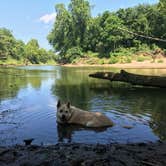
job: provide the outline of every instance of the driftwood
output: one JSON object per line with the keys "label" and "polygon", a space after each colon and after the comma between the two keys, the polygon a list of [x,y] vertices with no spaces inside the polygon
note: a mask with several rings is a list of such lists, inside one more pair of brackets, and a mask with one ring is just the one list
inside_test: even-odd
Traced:
{"label": "driftwood", "polygon": [[99,72],[92,74],[88,75],[91,77],[95,78],[104,79],[112,81],[118,81],[130,83],[130,84],[135,85],[150,86],[155,87],[166,88],[166,77],[159,76],[155,76],[141,75],[130,73],[123,70],[121,70],[120,73],[108,72]]}

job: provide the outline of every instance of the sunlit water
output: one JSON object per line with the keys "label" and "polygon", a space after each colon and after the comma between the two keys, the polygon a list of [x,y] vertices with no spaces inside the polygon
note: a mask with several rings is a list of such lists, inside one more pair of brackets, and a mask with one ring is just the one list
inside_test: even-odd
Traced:
{"label": "sunlit water", "polygon": [[[53,66],[31,66],[29,67],[7,68],[0,68],[0,145],[4,145],[23,144],[23,139],[34,138],[34,144],[55,144],[59,142],[70,142],[93,143],[107,143],[118,142],[122,143],[141,142],[147,142],[160,140],[166,140],[166,89],[152,88],[133,86],[127,84],[114,82],[114,83],[105,80],[101,80],[88,77],[88,74],[98,71],[118,71],[118,69],[89,67],[79,68],[72,68]],[[106,114],[115,123],[114,127],[105,129],[94,130],[75,125],[73,126],[58,126],[56,122],[56,104],[58,99],[65,101],[70,101],[72,105],[88,111],[97,111]],[[158,70],[150,69],[143,70],[139,69],[130,69],[131,72],[166,76],[166,70],[162,69]],[[131,126],[131,129],[124,128],[124,126]]]}

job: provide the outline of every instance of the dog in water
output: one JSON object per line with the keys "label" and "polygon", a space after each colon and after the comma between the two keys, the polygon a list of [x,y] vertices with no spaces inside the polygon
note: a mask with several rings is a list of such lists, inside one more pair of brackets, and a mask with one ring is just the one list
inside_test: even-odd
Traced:
{"label": "dog in water", "polygon": [[103,114],[98,112],[91,112],[85,111],[70,105],[70,102],[69,102],[65,104],[61,104],[60,99],[57,104],[57,113],[56,118],[57,116],[57,122],[61,124],[77,124],[82,125],[86,127],[109,127],[113,126],[113,122],[107,117]]}

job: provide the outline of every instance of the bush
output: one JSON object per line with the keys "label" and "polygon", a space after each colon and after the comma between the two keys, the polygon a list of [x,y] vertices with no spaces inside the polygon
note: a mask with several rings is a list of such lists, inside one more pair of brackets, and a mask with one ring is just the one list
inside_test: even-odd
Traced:
{"label": "bush", "polygon": [[151,51],[150,47],[146,44],[141,44],[138,49],[138,51],[142,51],[147,52]]}
{"label": "bush", "polygon": [[153,44],[150,46],[151,50],[155,51],[157,49],[161,49],[155,44]]}
{"label": "bush", "polygon": [[90,65],[94,64],[98,64],[99,62],[99,58],[90,58],[86,60],[86,63]]}
{"label": "bush", "polygon": [[111,56],[109,62],[109,64],[113,64],[118,63],[118,58],[114,56]]}
{"label": "bush", "polygon": [[156,62],[160,63],[163,63],[164,61],[161,59]]}
{"label": "bush", "polygon": [[144,56],[141,56],[137,57],[137,59],[138,62],[142,62],[146,59],[145,58]]}
{"label": "bush", "polygon": [[117,49],[116,48],[115,53],[117,53],[122,56],[127,56],[131,55],[135,52],[135,48],[134,47],[132,48],[125,48],[121,47]]}
{"label": "bush", "polygon": [[88,57],[98,57],[99,55],[100,54],[90,51],[88,51],[86,55]]}
{"label": "bush", "polygon": [[82,49],[79,47],[73,47],[67,51],[66,56],[65,56],[68,62],[71,62],[78,57],[82,57],[83,55]]}
{"label": "bush", "polygon": [[71,63],[73,64],[77,64],[80,60],[80,57],[76,57],[78,58],[73,59]]}
{"label": "bush", "polygon": [[105,64],[104,59],[100,59],[99,62],[100,65],[104,64],[104,62]]}
{"label": "bush", "polygon": [[131,63],[132,58],[129,56],[123,56],[118,58],[120,59],[119,62],[122,63]]}

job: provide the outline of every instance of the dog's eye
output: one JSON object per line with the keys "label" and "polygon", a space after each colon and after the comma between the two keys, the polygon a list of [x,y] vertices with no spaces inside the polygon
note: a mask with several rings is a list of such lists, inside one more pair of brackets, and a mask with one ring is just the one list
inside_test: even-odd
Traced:
{"label": "dog's eye", "polygon": [[61,113],[64,111],[62,110],[58,111]]}
{"label": "dog's eye", "polygon": [[68,111],[65,111],[65,113],[68,113]]}

